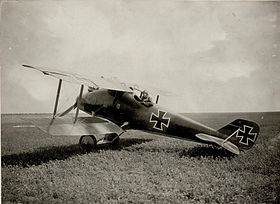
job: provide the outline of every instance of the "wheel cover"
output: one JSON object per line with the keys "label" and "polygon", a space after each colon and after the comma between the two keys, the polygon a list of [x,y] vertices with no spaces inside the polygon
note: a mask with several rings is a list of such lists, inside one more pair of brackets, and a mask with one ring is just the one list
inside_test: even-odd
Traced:
{"label": "wheel cover", "polygon": [[94,136],[90,135],[85,135],[81,137],[79,143],[80,147],[82,151],[90,152],[91,151],[94,149],[95,149],[96,145],[96,140]]}

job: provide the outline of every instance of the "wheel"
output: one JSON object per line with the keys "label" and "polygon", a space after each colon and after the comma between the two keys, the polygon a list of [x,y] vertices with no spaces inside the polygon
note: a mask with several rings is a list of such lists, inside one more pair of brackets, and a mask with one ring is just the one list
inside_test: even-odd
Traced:
{"label": "wheel", "polygon": [[81,137],[79,141],[79,145],[82,152],[87,153],[88,153],[94,150],[95,148],[96,150],[97,143],[96,138],[92,135],[85,135]]}

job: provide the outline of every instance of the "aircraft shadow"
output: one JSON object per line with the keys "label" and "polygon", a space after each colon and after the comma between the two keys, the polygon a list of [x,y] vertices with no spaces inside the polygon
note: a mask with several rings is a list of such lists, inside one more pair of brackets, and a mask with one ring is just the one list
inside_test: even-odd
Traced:
{"label": "aircraft shadow", "polygon": [[[73,156],[78,155],[82,155],[78,144],[74,144],[76,145],[64,146],[60,146],[44,147],[34,150],[36,151],[16,154],[6,155],[2,156],[1,159],[2,167],[5,166],[15,166],[15,165],[23,167],[28,167],[34,165],[40,165],[44,163],[46,163],[53,160],[64,160]],[[126,138],[120,140],[120,149],[124,147],[128,147],[134,145],[144,143],[150,141],[149,139]],[[108,149],[109,149],[108,146],[104,146],[99,147],[98,145],[97,150]]]}
{"label": "aircraft shadow", "polygon": [[38,165],[49,162],[49,161],[54,160],[64,160],[72,156],[80,154],[80,150],[78,145],[71,145],[69,146],[59,146],[45,147],[39,148],[32,152],[28,152],[22,153],[17,154],[5,155],[1,157],[2,162],[2,166],[16,165],[18,166],[27,167],[33,165]]}
{"label": "aircraft shadow", "polygon": [[134,145],[140,144],[152,141],[154,139],[147,139],[131,138],[122,138],[120,141],[120,148],[128,147]]}
{"label": "aircraft shadow", "polygon": [[152,139],[147,139],[131,138],[121,138],[120,140],[119,147],[116,149],[112,149],[110,145],[104,144],[106,145],[99,145],[97,148],[97,150],[121,150],[127,147],[129,147],[135,145],[144,143],[152,141]]}
{"label": "aircraft shadow", "polygon": [[220,158],[225,158],[230,159],[237,155],[230,152],[223,149],[224,148],[219,148],[212,146],[208,145],[210,146],[197,146],[193,148],[186,150],[181,151],[179,154],[180,157],[194,157],[198,158],[203,157],[212,157],[213,159]]}

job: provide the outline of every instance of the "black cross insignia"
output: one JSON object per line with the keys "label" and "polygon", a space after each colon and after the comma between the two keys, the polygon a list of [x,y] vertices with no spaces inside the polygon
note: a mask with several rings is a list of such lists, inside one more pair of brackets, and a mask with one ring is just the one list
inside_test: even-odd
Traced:
{"label": "black cross insignia", "polygon": [[239,137],[240,138],[239,143],[243,144],[248,146],[249,145],[249,141],[254,142],[255,142],[255,141],[257,134],[258,133],[252,133],[253,127],[247,126],[248,125],[243,125],[243,129],[238,129],[236,132],[236,137]]}
{"label": "black cross insignia", "polygon": [[154,127],[155,129],[163,131],[163,126],[168,127],[169,125],[170,119],[169,117],[165,117],[165,116],[167,113],[166,111],[158,110],[158,114],[157,115],[153,113],[151,113],[150,122],[154,123],[153,129]]}

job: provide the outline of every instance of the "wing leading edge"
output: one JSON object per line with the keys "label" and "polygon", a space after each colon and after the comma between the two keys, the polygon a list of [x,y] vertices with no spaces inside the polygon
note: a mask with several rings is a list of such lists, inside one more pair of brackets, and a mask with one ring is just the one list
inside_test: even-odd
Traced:
{"label": "wing leading edge", "polygon": [[119,82],[118,80],[114,78],[96,77],[86,77],[81,75],[68,72],[60,71],[43,67],[34,66],[26,65],[21,65],[24,67],[37,70],[41,72],[45,75],[51,76],[58,79],[61,79],[68,82],[73,83],[85,85],[91,87],[97,88],[101,88],[125,92],[132,92],[132,90],[123,83]]}

